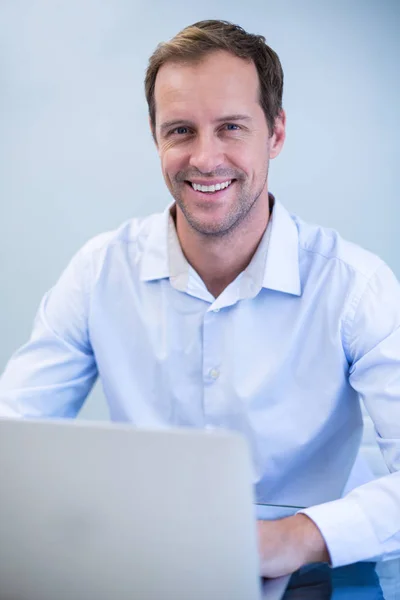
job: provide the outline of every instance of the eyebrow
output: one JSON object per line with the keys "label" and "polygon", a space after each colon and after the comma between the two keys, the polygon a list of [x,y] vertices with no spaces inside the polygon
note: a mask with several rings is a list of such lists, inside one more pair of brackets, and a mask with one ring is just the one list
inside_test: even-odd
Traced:
{"label": "eyebrow", "polygon": [[[159,130],[163,133],[168,129],[184,125],[187,125],[193,127],[194,125],[193,121],[180,119],[176,120],[169,121],[162,123]],[[233,114],[231,115],[223,116],[215,120],[216,123],[238,121],[250,121],[251,117],[247,115],[241,114]]]}

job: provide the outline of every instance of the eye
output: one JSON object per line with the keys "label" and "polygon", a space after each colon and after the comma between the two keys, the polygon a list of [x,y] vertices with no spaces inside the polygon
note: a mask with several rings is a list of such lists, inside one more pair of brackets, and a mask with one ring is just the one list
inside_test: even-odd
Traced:
{"label": "eye", "polygon": [[226,123],[224,127],[229,131],[235,131],[240,129],[240,126],[236,124],[232,123]]}
{"label": "eye", "polygon": [[188,127],[184,126],[180,126],[172,130],[170,133],[173,134],[183,135],[188,133],[189,131]]}

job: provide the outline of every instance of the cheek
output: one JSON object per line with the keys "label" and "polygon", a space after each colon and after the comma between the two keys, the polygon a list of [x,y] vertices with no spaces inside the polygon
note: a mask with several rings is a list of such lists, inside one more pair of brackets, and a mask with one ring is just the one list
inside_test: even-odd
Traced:
{"label": "cheek", "polygon": [[163,173],[171,176],[183,169],[187,163],[183,152],[176,148],[170,148],[161,152],[160,155]]}
{"label": "cheek", "polygon": [[242,146],[232,149],[230,153],[226,155],[228,160],[228,164],[238,169],[246,175],[248,179],[252,180],[254,173],[258,168],[257,164],[260,158],[247,146]]}
{"label": "cheek", "polygon": [[253,168],[254,172],[258,175],[264,177],[268,167],[269,159],[269,144],[264,142],[265,143],[258,143],[256,147],[253,155],[254,159]]}
{"label": "cheek", "polygon": [[239,168],[251,177],[256,173],[260,171],[261,165],[265,165],[268,150],[266,146],[265,140],[255,139],[246,139],[244,140],[236,140],[227,148],[226,156],[230,163]]}

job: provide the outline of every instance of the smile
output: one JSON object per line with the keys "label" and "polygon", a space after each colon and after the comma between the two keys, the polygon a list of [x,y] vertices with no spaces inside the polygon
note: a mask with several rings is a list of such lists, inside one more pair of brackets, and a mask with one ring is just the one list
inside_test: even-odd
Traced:
{"label": "smile", "polygon": [[230,186],[232,182],[232,180],[228,180],[228,181],[207,186],[208,185],[203,185],[191,182],[189,182],[192,187],[195,191],[199,191],[205,193],[214,193],[218,191],[223,190]]}

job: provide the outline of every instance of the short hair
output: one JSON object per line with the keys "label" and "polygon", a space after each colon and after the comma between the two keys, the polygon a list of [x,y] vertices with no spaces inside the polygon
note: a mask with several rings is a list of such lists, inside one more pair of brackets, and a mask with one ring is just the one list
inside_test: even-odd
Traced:
{"label": "short hair", "polygon": [[282,110],[283,80],[283,71],[278,55],[267,44],[264,36],[247,33],[243,28],[227,21],[215,20],[203,20],[185,28],[176,35],[168,42],[160,43],[150,58],[145,78],[145,91],[152,131],[155,138],[156,116],[156,111],[154,91],[157,74],[160,68],[168,62],[183,63],[200,61],[206,56],[218,50],[224,50],[242,59],[253,62],[257,70],[259,81],[259,101],[265,115],[270,135],[273,135],[275,120]]}

